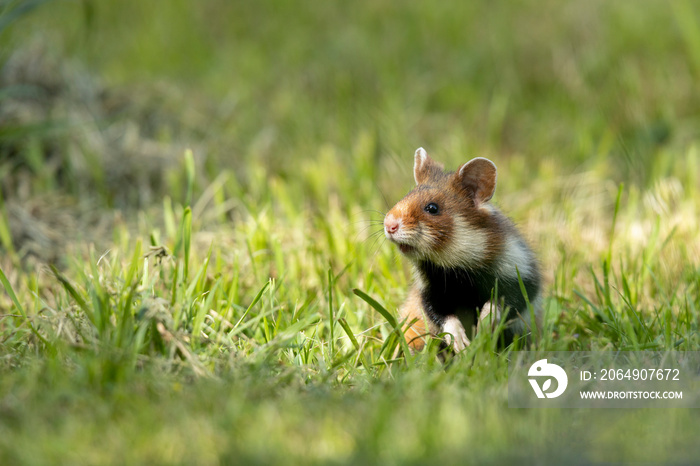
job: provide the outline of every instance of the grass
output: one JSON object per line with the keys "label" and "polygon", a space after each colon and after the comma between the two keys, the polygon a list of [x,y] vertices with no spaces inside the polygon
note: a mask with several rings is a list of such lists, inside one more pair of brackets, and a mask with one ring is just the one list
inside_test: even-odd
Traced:
{"label": "grass", "polygon": [[412,279],[408,265],[381,236],[382,214],[412,186],[412,150],[421,145],[451,168],[476,155],[491,157],[500,169],[495,201],[515,219],[537,250],[547,283],[545,326],[530,350],[699,350],[700,276],[700,215],[696,80],[700,13],[692,3],[555,2],[494,5],[482,1],[428,7],[420,2],[306,5],[170,2],[168,7],[142,2],[4,2],[2,6],[0,96],[0,276],[5,293],[0,296],[0,462],[4,464],[89,463],[441,463],[689,462],[697,457],[697,416],[689,410],[516,410],[507,408],[507,360],[515,347],[499,348],[493,335],[479,334],[465,353],[445,364],[438,362],[436,343],[419,355],[402,354],[394,317]]}

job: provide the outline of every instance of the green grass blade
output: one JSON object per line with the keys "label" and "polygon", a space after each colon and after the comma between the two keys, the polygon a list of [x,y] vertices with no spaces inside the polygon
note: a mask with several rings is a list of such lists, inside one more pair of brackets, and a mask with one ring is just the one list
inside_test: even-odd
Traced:
{"label": "green grass blade", "polygon": [[14,264],[18,264],[18,259],[14,248],[9,226],[9,219],[7,214],[1,189],[0,191],[0,243],[9,254]]}
{"label": "green grass blade", "polygon": [[529,299],[529,297],[525,286],[520,273],[518,267],[516,267],[516,272],[519,285],[521,293],[525,300],[527,309],[530,316],[530,332],[534,333],[534,340],[537,341],[539,340],[539,334],[540,330],[537,324],[536,319],[535,310]]}
{"label": "green grass blade", "polygon": [[332,358],[334,353],[334,328],[335,324],[333,304],[333,283],[334,283],[332,270],[333,269],[329,268],[327,273],[328,281],[328,298],[329,320],[329,329],[330,333],[329,348],[330,357]]}
{"label": "green grass blade", "polygon": [[256,295],[253,300],[244,313],[238,321],[234,326],[229,335],[233,334],[248,314],[261,299],[263,294],[270,284],[271,284],[269,280],[259,291]]}
{"label": "green grass blade", "polygon": [[141,262],[141,257],[142,245],[141,240],[138,240],[135,246],[133,251],[132,256],[124,281],[125,285],[130,286],[137,274],[138,269]]}
{"label": "green grass blade", "polygon": [[624,188],[624,184],[620,183],[617,194],[616,198],[614,211],[612,220],[612,224],[610,234],[610,239],[607,254],[607,262],[608,266],[611,266],[613,262],[612,261],[613,248],[616,226],[619,212],[620,208],[621,199]]}
{"label": "green grass blade", "polygon": [[37,330],[29,319],[26,313],[24,308],[19,301],[13,289],[1,267],[0,269],[0,280],[13,303],[24,319],[27,323],[30,329],[35,336],[50,349],[53,349],[53,345],[50,344]]}
{"label": "green grass blade", "polygon": [[398,324],[396,318],[374,299],[362,291],[358,289],[353,289],[353,293],[359,297],[368,304],[374,309],[382,315],[385,319],[394,329],[398,328]]}
{"label": "green grass blade", "polygon": [[195,175],[195,164],[193,152],[191,149],[186,149],[184,156],[185,160],[186,178],[186,187],[187,187],[185,200],[185,204],[189,209],[192,204],[192,201],[194,189]]}
{"label": "green grass blade", "polygon": [[88,305],[84,299],[66,277],[63,276],[54,265],[50,265],[50,268],[56,279],[61,283],[64,288],[73,299],[78,305],[92,323],[96,325],[96,319],[95,315]]}
{"label": "green grass blade", "polygon": [[181,226],[183,246],[183,259],[184,263],[183,274],[183,280],[186,281],[188,277],[191,241],[192,215],[191,208],[187,207],[184,212]]}
{"label": "green grass blade", "polygon": [[347,319],[342,318],[338,318],[338,322],[348,337],[351,343],[355,349],[358,355],[359,360],[363,366],[367,369],[369,369],[369,366],[363,353],[359,343],[346,320]]}

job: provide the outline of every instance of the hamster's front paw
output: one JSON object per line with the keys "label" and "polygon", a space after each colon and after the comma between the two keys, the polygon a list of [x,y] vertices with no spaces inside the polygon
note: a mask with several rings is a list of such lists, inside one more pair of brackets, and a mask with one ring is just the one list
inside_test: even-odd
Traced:
{"label": "hamster's front paw", "polygon": [[450,345],[456,353],[460,352],[466,348],[470,343],[465,330],[461,322],[457,316],[451,315],[453,316],[448,316],[443,324],[442,332],[447,333],[446,337],[448,345]]}

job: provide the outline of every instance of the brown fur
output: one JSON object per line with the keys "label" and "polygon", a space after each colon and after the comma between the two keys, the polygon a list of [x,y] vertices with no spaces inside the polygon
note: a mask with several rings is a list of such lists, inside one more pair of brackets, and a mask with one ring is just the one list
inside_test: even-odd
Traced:
{"label": "brown fur", "polygon": [[417,289],[413,288],[409,294],[400,311],[400,315],[403,322],[403,328],[404,336],[408,344],[413,350],[418,351],[422,350],[426,343],[426,338],[429,334],[434,333],[435,329],[429,330],[429,322],[423,312],[420,295]]}

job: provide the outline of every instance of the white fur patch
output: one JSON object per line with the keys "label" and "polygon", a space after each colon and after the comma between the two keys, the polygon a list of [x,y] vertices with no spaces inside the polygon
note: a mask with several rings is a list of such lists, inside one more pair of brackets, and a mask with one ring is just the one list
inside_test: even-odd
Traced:
{"label": "white fur patch", "polygon": [[487,243],[487,232],[482,229],[476,228],[470,225],[466,220],[459,216],[454,216],[453,233],[444,249],[438,254],[431,258],[432,262],[447,268],[454,268],[461,267],[469,269],[478,266],[485,260]]}
{"label": "white fur patch", "polygon": [[498,262],[498,272],[500,276],[517,277],[516,268],[520,273],[521,277],[529,277],[532,273],[532,268],[531,263],[532,259],[529,251],[519,238],[515,236],[509,236],[506,240],[505,246],[502,254]]}
{"label": "white fur patch", "polygon": [[499,210],[490,203],[484,203],[479,206],[479,209],[487,212],[493,214],[497,212]]}

